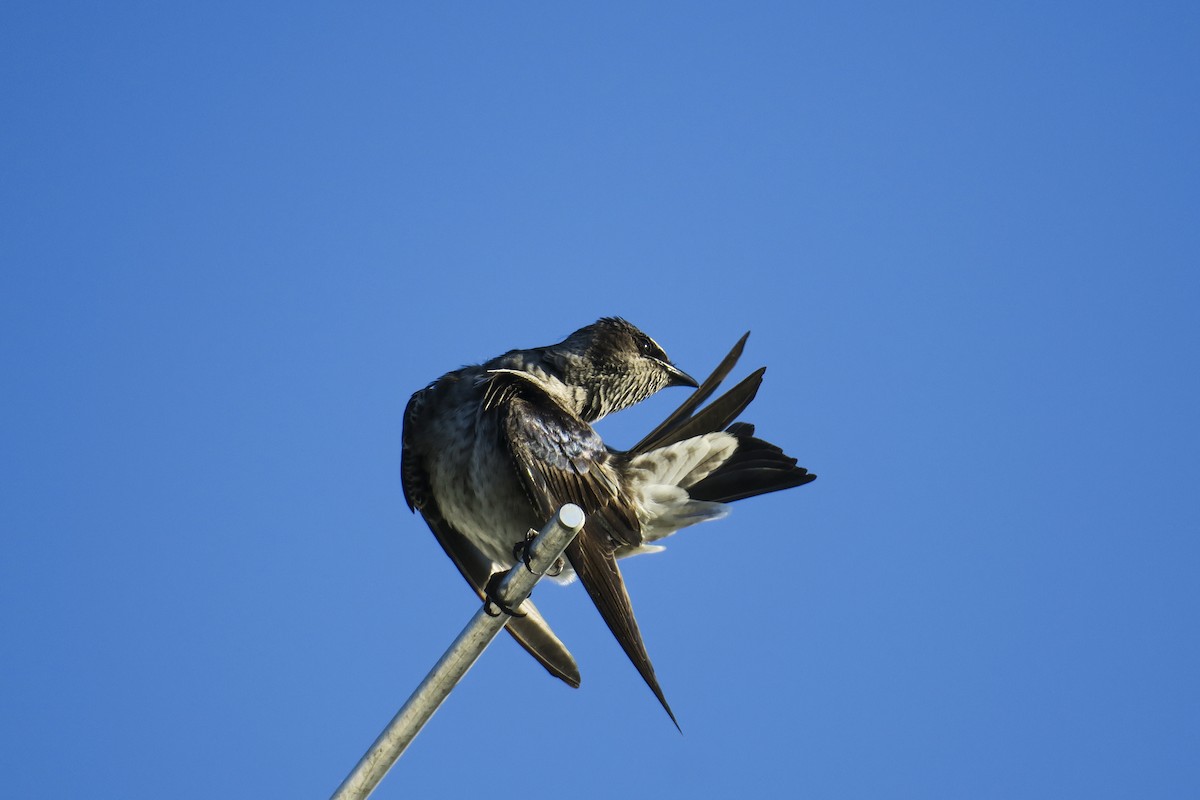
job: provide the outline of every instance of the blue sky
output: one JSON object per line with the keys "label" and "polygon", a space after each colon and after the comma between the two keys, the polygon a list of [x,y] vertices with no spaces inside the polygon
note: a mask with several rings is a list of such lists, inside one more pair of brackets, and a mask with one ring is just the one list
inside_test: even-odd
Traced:
{"label": "blue sky", "polygon": [[[793,796],[811,798],[1186,797],[1200,792],[1200,613],[1197,481],[1200,210],[1200,15],[1193,4],[457,4],[124,5],[9,3],[0,14],[0,338],[1,392],[0,739],[7,792],[29,797],[328,797],[474,610],[472,596],[401,495],[398,472],[401,413],[409,394],[445,371],[514,347],[547,344],[602,315],[623,315],[651,333],[686,371],[705,374],[745,329],[753,331],[740,375],[767,364],[766,385],[745,417],[821,477],[803,489],[741,503],[728,519],[679,534],[664,554],[626,562],[625,572],[648,646],[685,735],[676,733],[577,586],[538,588],[538,603],[581,662],[583,688],[568,690],[505,638],[495,643],[375,795],[462,798],[501,787],[528,796]],[[606,439],[628,446],[685,395],[678,389],[601,424]]]}

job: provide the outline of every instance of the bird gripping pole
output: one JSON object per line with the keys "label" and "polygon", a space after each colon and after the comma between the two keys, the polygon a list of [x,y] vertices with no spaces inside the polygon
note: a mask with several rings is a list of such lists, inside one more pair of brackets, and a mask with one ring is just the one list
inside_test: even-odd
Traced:
{"label": "bird gripping pole", "polygon": [[[332,796],[331,800],[363,800],[367,798],[457,684],[509,620],[508,614],[489,612],[490,601],[486,601]],[[581,508],[573,504],[563,505],[530,544],[527,553],[527,564],[519,561],[500,582],[495,599],[506,608],[516,608],[528,597],[536,583],[554,563],[583,527],[585,516]]]}

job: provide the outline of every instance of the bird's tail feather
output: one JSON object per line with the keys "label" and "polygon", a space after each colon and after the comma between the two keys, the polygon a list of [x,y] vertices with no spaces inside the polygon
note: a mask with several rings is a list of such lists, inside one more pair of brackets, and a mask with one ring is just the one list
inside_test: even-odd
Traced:
{"label": "bird's tail feather", "polygon": [[688,494],[695,500],[722,503],[728,503],[754,496],[803,485],[817,477],[798,465],[796,459],[788,456],[777,446],[754,436],[754,426],[747,423],[733,423],[726,431],[737,438],[738,446],[733,455],[712,473],[688,488]]}

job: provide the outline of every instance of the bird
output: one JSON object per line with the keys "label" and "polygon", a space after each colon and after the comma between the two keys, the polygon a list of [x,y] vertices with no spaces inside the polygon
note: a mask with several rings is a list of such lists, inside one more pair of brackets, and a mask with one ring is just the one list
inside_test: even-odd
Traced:
{"label": "bird", "polygon": [[[739,360],[750,333],[745,333],[702,385],[674,364],[656,341],[622,317],[603,317],[550,346],[511,350],[488,361],[448,372],[413,394],[404,411],[401,450],[402,487],[409,510],[420,513],[443,549],[481,599],[490,600],[494,579],[517,564],[529,531],[538,529],[566,502],[578,504],[587,515],[583,529],[567,548],[555,578],[564,583],[578,578],[614,636],[675,726],[680,727],[655,674],[617,560],[664,549],[655,543],[684,527],[725,517],[732,501],[809,484],[816,477],[775,445],[755,436],[755,426],[735,420],[757,394],[766,368],[759,369],[701,409]],[[624,451],[606,444],[592,426],[598,420],[640,402],[668,387],[690,387],[696,391],[634,446]],[[573,656],[528,599],[510,613],[507,630],[550,673],[573,687],[580,686],[580,672]]]}

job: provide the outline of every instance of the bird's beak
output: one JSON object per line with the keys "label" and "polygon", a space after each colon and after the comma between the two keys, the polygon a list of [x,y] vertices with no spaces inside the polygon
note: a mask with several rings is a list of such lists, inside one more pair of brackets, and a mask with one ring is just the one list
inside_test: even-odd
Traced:
{"label": "bird's beak", "polygon": [[669,376],[668,386],[684,386],[698,389],[699,383],[689,375],[668,362],[664,362],[666,368]]}

